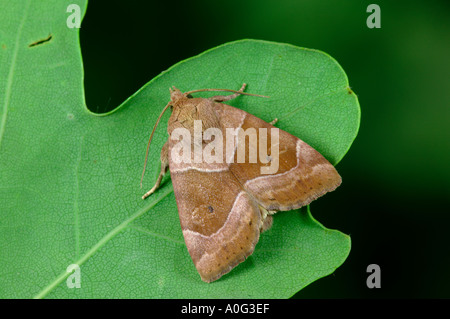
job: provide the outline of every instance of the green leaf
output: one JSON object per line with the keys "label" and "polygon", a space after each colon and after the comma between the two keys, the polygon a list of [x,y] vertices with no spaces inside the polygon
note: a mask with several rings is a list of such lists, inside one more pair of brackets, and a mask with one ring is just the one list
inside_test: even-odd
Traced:
{"label": "green leaf", "polygon": [[[248,83],[247,92],[268,95],[269,99],[242,95],[229,103],[268,121],[278,117],[278,127],[303,139],[335,164],[345,155],[357,134],[360,116],[357,98],[349,88],[346,75],[336,61],[324,53],[284,44],[253,40],[242,40],[226,44],[179,63],[151,81],[115,110],[101,116],[89,112],[84,102],[82,61],[77,30],[66,28],[67,6],[75,1],[31,1],[9,2],[2,0],[0,6],[4,8],[0,22],[0,171],[0,298],[100,298],[105,297],[148,298],[287,298],[315,280],[331,273],[344,262],[350,250],[350,238],[340,232],[326,229],[313,219],[308,208],[275,214],[273,227],[262,235],[253,255],[231,272],[212,284],[202,283],[187,252],[182,235],[170,178],[165,178],[162,187],[145,202],[140,197],[144,191],[139,184],[147,140],[158,114],[169,99],[169,87],[174,85],[183,91],[212,87],[238,89],[243,82]],[[167,113],[163,118],[152,145],[144,188],[151,188],[159,170],[159,151],[166,138]],[[81,288],[68,288],[66,268],[73,263],[80,266]],[[85,1],[78,1],[83,13],[86,7]]]}

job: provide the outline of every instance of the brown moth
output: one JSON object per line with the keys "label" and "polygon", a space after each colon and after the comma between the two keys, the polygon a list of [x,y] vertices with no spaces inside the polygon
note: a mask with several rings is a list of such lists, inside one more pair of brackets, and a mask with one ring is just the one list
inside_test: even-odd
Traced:
{"label": "brown moth", "polygon": [[[165,173],[169,168],[178,209],[181,226],[188,251],[202,280],[206,282],[212,282],[227,273],[253,253],[261,232],[269,228],[272,223],[272,214],[278,211],[297,209],[339,186],[342,179],[333,166],[322,155],[300,139],[273,126],[275,121],[268,123],[240,109],[221,103],[232,99],[241,94],[252,95],[244,92],[245,83],[240,90],[212,89],[197,90],[184,93],[174,87],[170,91],[170,101],[162,112],[152,132],[147,150],[159,120],[166,109],[171,105],[172,111],[168,124],[169,139],[164,145],[161,152],[161,171],[153,188],[144,195],[143,199],[149,196],[158,188]],[[192,98],[191,94],[201,91],[231,91],[233,95],[205,98]],[[217,161],[199,160],[197,152],[189,154],[189,150],[179,151],[180,143],[214,157]],[[202,139],[190,139],[185,136],[174,136],[178,129],[185,129],[192,137],[199,132],[199,122],[201,131],[206,136]],[[226,143],[221,143],[219,135],[206,134],[212,129],[226,137]],[[227,149],[222,152],[217,148],[210,147],[214,144]],[[265,130],[279,133],[275,134],[264,134]],[[253,153],[263,154],[255,160]],[[276,167],[276,172],[267,173],[271,168]],[[250,135],[241,132],[253,132],[253,139]],[[266,147],[264,154],[259,147],[264,148],[264,142]]]}

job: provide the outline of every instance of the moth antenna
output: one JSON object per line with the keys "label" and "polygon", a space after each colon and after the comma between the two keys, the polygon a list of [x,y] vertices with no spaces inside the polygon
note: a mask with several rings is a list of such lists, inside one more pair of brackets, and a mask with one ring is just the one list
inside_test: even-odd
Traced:
{"label": "moth antenna", "polygon": [[260,97],[269,98],[269,96],[267,96],[256,94],[248,93],[240,91],[229,89],[223,89],[211,88],[207,88],[205,89],[201,89],[189,91],[184,93],[185,97],[186,96],[193,93],[208,91],[224,91],[236,93],[244,95],[255,96]]}
{"label": "moth antenna", "polygon": [[154,126],[149,139],[147,146],[145,158],[144,166],[142,174],[140,183],[140,187],[142,188],[142,184],[145,173],[147,162],[149,152],[149,148],[155,131],[164,113],[168,108],[171,104],[172,101],[169,101],[160,114]]}

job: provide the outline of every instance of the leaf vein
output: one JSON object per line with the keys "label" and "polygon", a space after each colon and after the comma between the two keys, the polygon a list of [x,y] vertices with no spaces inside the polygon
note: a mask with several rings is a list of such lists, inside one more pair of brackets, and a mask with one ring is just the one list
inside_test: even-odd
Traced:
{"label": "leaf vein", "polygon": [[183,241],[177,240],[168,236],[156,233],[142,227],[133,225],[128,225],[128,228],[132,229],[145,234],[161,239],[167,240],[173,242],[177,244],[185,245],[185,242]]}
{"label": "leaf vein", "polygon": [[[102,247],[124,229],[133,221],[147,212],[152,208],[159,202],[173,191],[173,188],[169,188],[162,193],[161,197],[149,203],[149,205],[141,209],[117,226],[107,234],[96,244],[79,259],[73,263],[79,266],[83,264],[91,257]],[[37,294],[33,299],[42,299],[47,295],[68,277],[71,274],[65,271],[64,271],[48,285]]]}
{"label": "leaf vein", "polygon": [[282,119],[291,117],[294,114],[307,106],[312,104],[318,100],[319,100],[325,97],[339,93],[343,90],[347,90],[347,87],[343,88],[341,88],[337,89],[325,94],[323,94],[314,98],[308,102],[301,105],[297,107],[288,113],[279,118],[279,120]]}
{"label": "leaf vein", "polygon": [[14,47],[10,68],[8,74],[7,82],[5,92],[5,98],[3,106],[3,115],[0,124],[0,149],[1,147],[3,138],[5,131],[7,115],[8,115],[8,108],[10,100],[12,90],[12,86],[19,47],[19,45],[23,27],[25,23],[28,13],[28,11],[31,0],[29,0],[26,5],[24,13],[22,19],[18,28],[15,42]]}

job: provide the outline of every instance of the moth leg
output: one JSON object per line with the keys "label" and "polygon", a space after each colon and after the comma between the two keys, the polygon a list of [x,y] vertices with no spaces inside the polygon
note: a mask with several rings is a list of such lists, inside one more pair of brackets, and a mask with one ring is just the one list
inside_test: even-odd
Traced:
{"label": "moth leg", "polygon": [[[214,96],[209,98],[209,100],[211,100],[215,102],[221,102],[228,101],[235,98],[241,94],[239,93],[235,93],[233,94],[224,96],[222,95]],[[245,90],[246,84],[245,82],[240,89],[239,88],[238,92],[242,92]]]}
{"label": "moth leg", "polygon": [[270,122],[268,123],[271,125],[275,125],[278,121],[278,119],[276,118]]}
{"label": "moth leg", "polygon": [[169,146],[168,140],[162,148],[160,156],[161,165],[161,169],[159,175],[155,184],[146,194],[142,196],[142,200],[146,198],[156,191],[159,186],[160,186],[162,179],[167,171],[169,167],[169,160],[168,156],[169,152],[168,146]]}
{"label": "moth leg", "polygon": [[264,208],[261,206],[259,206],[259,207],[261,214],[261,222],[260,231],[261,233],[271,228],[271,227],[273,223],[273,219],[271,215],[272,215],[277,212],[275,211],[269,211]]}

